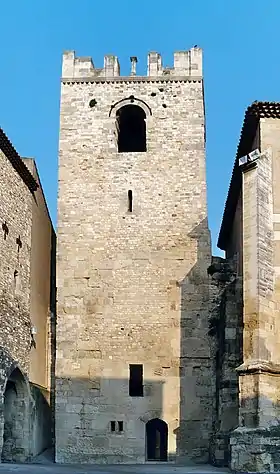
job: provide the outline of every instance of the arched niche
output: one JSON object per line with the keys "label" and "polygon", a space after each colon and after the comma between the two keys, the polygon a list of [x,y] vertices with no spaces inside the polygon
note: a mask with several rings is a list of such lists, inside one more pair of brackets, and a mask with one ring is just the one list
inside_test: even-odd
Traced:
{"label": "arched niche", "polygon": [[4,396],[4,423],[3,440],[1,458],[3,462],[24,462],[29,458],[30,452],[30,416],[31,398],[29,385],[24,376],[18,367],[16,367],[11,372],[7,378],[5,385]]}

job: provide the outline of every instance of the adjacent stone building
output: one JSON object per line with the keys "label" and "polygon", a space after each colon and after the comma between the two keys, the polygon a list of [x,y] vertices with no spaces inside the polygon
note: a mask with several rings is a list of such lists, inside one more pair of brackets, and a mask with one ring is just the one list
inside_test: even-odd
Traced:
{"label": "adjacent stone building", "polygon": [[121,463],[142,463],[148,461],[208,461],[213,419],[213,399],[215,391],[214,365],[209,330],[209,290],[207,269],[211,263],[211,245],[207,217],[205,169],[205,131],[202,68],[202,51],[198,48],[174,53],[174,68],[164,68],[159,53],[149,53],[147,76],[136,76],[137,58],[131,57],[131,76],[122,77],[116,56],[105,56],[104,69],[96,69],[90,58],[76,58],[73,51],[64,54],[62,75],[59,162],[57,288],[56,435],[56,462]]}
{"label": "adjacent stone building", "polygon": [[51,374],[54,370],[55,263],[55,237],[34,160],[20,157],[1,128],[0,131],[0,216],[1,224],[0,249],[1,261],[0,284],[0,349],[1,353],[0,378],[0,448],[2,461],[29,461],[52,443],[52,416],[50,407],[51,395]]}
{"label": "adjacent stone building", "polygon": [[[279,407],[280,393],[280,347],[279,343],[280,273],[280,194],[278,182],[280,155],[280,103],[255,102],[247,109],[241,135],[223,218],[218,245],[226,254],[226,262],[214,262],[210,271],[220,282],[216,295],[220,292],[221,298],[216,308],[220,307],[220,318],[216,318],[216,334],[219,340],[223,339],[223,357],[220,363],[222,374],[220,396],[220,415],[215,438],[216,444],[214,449],[221,461],[229,452],[231,468],[236,471],[263,472],[280,471],[280,431],[279,427],[280,411]],[[220,442],[221,451],[217,451]]]}

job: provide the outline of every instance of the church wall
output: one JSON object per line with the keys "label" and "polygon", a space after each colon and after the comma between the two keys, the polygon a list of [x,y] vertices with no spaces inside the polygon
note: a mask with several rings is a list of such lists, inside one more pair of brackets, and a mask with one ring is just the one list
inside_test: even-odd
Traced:
{"label": "church wall", "polygon": [[273,221],[273,227],[274,235],[272,236],[273,254],[274,285],[273,298],[275,305],[273,313],[267,320],[268,325],[273,327],[273,331],[271,332],[273,339],[268,346],[270,346],[271,358],[275,363],[280,363],[280,326],[279,319],[277,316],[280,303],[280,236],[278,228],[280,220],[280,196],[279,183],[280,161],[280,146],[279,142],[280,136],[280,120],[271,118],[260,118],[261,130],[261,152],[270,151],[272,162],[272,187],[273,213],[272,217]]}

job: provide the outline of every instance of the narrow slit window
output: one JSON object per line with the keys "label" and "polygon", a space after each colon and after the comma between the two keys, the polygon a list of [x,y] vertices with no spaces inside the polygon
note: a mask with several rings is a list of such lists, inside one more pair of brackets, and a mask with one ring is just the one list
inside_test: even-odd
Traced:
{"label": "narrow slit window", "polygon": [[21,287],[20,282],[20,278],[19,273],[16,269],[14,272],[14,289],[16,294],[18,294],[18,292],[20,292]]}
{"label": "narrow slit window", "polygon": [[143,365],[137,364],[133,364],[129,366],[130,375],[129,382],[129,395],[133,397],[143,397]]}
{"label": "narrow slit window", "polygon": [[116,422],[115,421],[111,421],[110,425],[111,429],[111,432],[115,432],[116,430]]}
{"label": "narrow slit window", "polygon": [[119,432],[123,432],[123,421],[118,421],[118,430]]}
{"label": "narrow slit window", "polygon": [[128,193],[128,211],[131,212],[132,212],[133,208],[133,201],[132,190],[129,190]]}

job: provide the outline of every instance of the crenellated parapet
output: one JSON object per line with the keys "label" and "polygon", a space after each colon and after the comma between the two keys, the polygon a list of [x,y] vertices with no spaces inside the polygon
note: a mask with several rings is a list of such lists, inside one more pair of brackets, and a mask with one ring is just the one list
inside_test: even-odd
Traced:
{"label": "crenellated parapet", "polygon": [[174,62],[173,67],[163,67],[162,62],[162,58],[160,54],[156,52],[149,53],[148,58],[148,76],[177,76],[175,77],[185,76],[192,77],[190,76],[201,77],[202,75],[202,48],[194,47],[189,50],[185,51],[178,51],[174,53]]}
{"label": "crenellated parapet", "polygon": [[87,77],[91,78],[98,77],[111,77],[120,76],[120,69],[118,59],[117,57],[112,55],[108,55],[104,57],[104,67],[101,69],[95,68],[94,64],[91,57],[76,57],[74,51],[68,51],[63,54],[62,73],[62,78],[76,78]]}
{"label": "crenellated parapet", "polygon": [[[178,51],[174,53],[174,62],[172,67],[164,67],[161,55],[155,51],[148,54],[147,73],[146,78],[161,78],[165,79],[179,77],[198,78],[202,78],[202,48],[194,47],[189,50],[183,51]],[[121,77],[119,62],[117,56],[107,54],[104,58],[104,63],[103,68],[95,68],[94,64],[91,57],[76,57],[74,51],[68,51],[63,54],[62,74],[62,78],[71,80],[80,78],[99,79],[105,78],[110,80]],[[131,65],[130,80],[136,80],[141,76],[137,76],[137,63],[138,61],[136,56],[130,57]]]}

